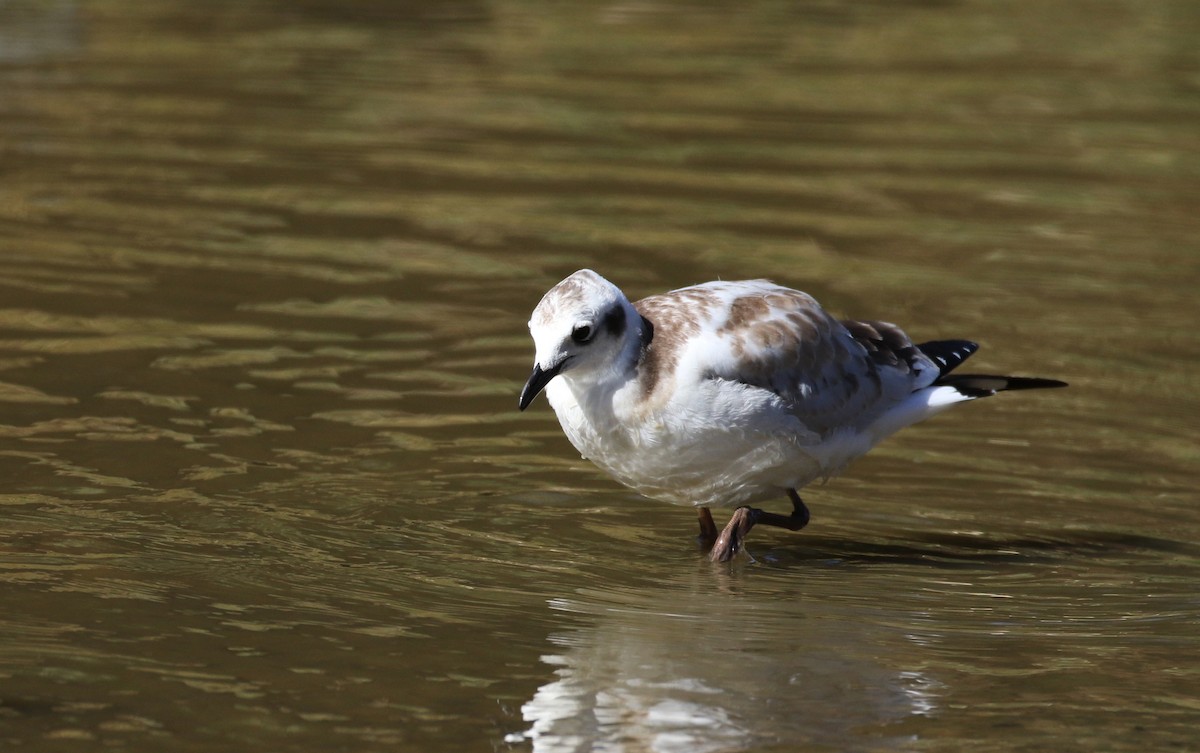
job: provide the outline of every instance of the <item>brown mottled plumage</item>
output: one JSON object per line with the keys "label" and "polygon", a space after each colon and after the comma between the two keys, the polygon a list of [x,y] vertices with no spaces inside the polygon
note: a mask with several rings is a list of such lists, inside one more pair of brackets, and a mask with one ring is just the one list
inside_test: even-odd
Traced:
{"label": "brown mottled plumage", "polygon": [[[896,430],[926,418],[955,403],[986,396],[1000,390],[1064,386],[1056,380],[948,374],[978,347],[964,340],[914,344],[898,326],[884,322],[834,319],[809,295],[762,280],[705,283],[630,303],[621,291],[594,271],[580,270],[550,290],[535,309],[529,325],[537,347],[534,371],[520,398],[523,410],[543,387],[569,439],[581,453],[623,483],[649,497],[699,507],[702,530],[712,532],[708,506],[742,506],[717,540],[712,557],[723,561],[739,551],[744,533],[758,522],[797,530],[808,522],[808,511],[794,491],[815,479],[830,477]],[[786,493],[794,504],[791,516],[775,515],[745,505]]]}

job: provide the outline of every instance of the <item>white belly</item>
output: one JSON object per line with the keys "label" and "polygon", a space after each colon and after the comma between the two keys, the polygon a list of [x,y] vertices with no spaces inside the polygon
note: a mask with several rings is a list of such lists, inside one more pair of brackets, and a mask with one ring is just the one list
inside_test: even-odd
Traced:
{"label": "white belly", "polygon": [[[583,407],[569,386],[556,379],[546,392],[568,439],[582,454],[621,483],[650,498],[686,505],[725,507],[782,496],[788,488],[799,488],[816,479],[837,472],[850,458],[800,425],[798,421],[767,397],[748,399],[744,386],[714,381],[685,405],[674,403],[662,410],[636,415],[623,415],[619,408],[614,411],[612,397]],[[869,444],[859,449],[851,436],[835,441],[855,456],[869,449]]]}

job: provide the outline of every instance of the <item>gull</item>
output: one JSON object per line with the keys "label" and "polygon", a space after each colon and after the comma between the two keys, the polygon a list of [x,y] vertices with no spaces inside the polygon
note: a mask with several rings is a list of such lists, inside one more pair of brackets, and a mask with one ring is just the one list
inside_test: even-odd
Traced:
{"label": "gull", "polygon": [[[577,271],[550,289],[535,307],[528,325],[535,345],[534,367],[518,399],[522,412],[543,389],[567,437],[580,454],[621,483],[648,498],[697,508],[701,532],[713,562],[727,562],[744,549],[745,536],[756,523],[800,531],[811,517],[797,491],[814,480],[828,480],[889,435],[954,405],[1008,390],[1063,387],[1065,382],[1042,378],[950,373],[979,348],[969,340],[941,340],[916,344],[896,325],[882,321],[837,320],[806,293],[763,280],[707,282],[631,302],[618,287],[590,269]],[[786,494],[792,503],[790,515],[768,512],[751,505]],[[711,507],[736,508],[727,526],[718,535]]]}

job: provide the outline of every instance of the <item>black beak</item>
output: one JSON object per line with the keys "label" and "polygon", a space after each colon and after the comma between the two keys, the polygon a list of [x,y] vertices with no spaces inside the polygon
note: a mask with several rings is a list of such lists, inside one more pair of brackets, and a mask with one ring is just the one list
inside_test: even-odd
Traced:
{"label": "black beak", "polygon": [[519,400],[519,410],[524,411],[532,401],[543,389],[551,379],[558,375],[566,359],[548,370],[543,371],[539,365],[535,364],[532,373],[522,391]]}

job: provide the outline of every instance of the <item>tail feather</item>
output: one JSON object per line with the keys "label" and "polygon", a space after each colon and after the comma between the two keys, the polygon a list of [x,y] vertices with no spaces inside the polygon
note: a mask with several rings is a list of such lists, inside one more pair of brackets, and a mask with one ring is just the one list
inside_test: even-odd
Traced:
{"label": "tail feather", "polygon": [[936,381],[935,385],[952,387],[966,397],[974,398],[991,396],[1000,391],[1006,391],[1066,387],[1068,383],[1058,380],[1042,378],[968,374],[943,376]]}

